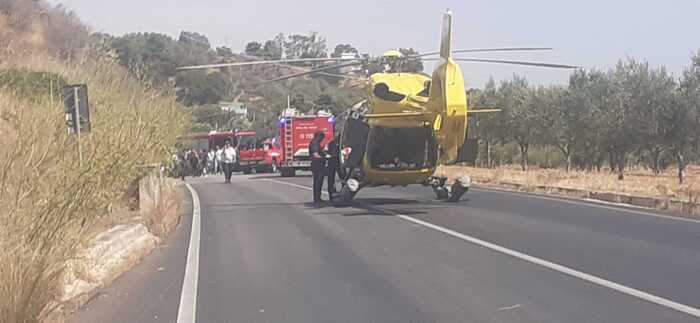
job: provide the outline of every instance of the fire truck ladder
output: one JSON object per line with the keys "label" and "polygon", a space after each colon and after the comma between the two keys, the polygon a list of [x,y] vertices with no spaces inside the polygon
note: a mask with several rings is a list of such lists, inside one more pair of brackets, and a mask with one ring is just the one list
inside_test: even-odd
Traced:
{"label": "fire truck ladder", "polygon": [[285,151],[284,150],[285,157],[285,161],[290,167],[293,161],[294,153],[293,141],[294,143],[293,132],[293,117],[285,117],[284,143]]}

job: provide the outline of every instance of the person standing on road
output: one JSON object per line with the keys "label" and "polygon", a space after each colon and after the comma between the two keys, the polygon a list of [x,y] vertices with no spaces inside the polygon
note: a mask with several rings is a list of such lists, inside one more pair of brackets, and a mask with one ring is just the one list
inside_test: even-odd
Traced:
{"label": "person standing on road", "polygon": [[199,164],[199,157],[196,149],[192,148],[189,153],[188,157],[188,161],[190,173],[192,177],[195,177],[199,176],[198,168]]}
{"label": "person standing on road", "polygon": [[207,155],[207,173],[212,175],[215,174],[216,154],[214,150],[215,149],[210,149]]}
{"label": "person standing on road", "polygon": [[219,146],[216,147],[215,158],[215,171],[218,175],[219,174],[223,172],[222,167],[222,163],[223,149]]}
{"label": "person standing on road", "polygon": [[236,157],[236,152],[234,147],[227,141],[223,150],[222,155],[222,165],[225,176],[225,183],[230,183]]}
{"label": "person standing on road", "polygon": [[187,166],[187,151],[183,149],[183,150],[179,151],[177,155],[177,175],[183,182],[185,179]]}
{"label": "person standing on road", "polygon": [[336,174],[341,178],[340,169],[340,160],[339,158],[340,154],[339,147],[337,141],[334,139],[328,143],[328,154],[326,162],[326,167],[328,179],[327,180],[327,188],[330,200],[333,201],[336,194],[335,184]]}
{"label": "person standing on road", "polygon": [[321,195],[325,170],[325,162],[322,153],[321,143],[325,137],[324,133],[320,131],[315,133],[313,138],[309,145],[309,153],[311,160],[311,170],[313,174],[313,200],[314,204],[319,204],[325,201],[321,200]]}
{"label": "person standing on road", "polygon": [[204,149],[200,151],[200,163],[199,167],[200,171],[200,176],[204,176],[206,178],[208,177],[208,173],[207,164],[208,152]]}

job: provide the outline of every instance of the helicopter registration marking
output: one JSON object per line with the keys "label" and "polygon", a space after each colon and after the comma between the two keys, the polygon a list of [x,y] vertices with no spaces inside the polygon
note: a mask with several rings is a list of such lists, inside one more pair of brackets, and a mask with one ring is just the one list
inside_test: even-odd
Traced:
{"label": "helicopter registration marking", "polygon": [[[700,318],[700,309],[683,304],[627,286],[562,265],[536,257],[483,240],[437,225],[389,210],[383,210],[392,214],[396,217],[420,226],[431,229],[491,250],[503,254],[552,270],[628,295],[643,300],[699,318]],[[313,191],[310,187],[282,181],[268,179],[267,181],[285,185],[309,191]],[[326,191],[321,193],[328,195]]]}

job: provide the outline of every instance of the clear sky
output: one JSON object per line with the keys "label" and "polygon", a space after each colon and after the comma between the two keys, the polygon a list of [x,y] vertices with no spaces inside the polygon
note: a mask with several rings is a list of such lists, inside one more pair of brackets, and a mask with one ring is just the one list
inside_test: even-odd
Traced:
{"label": "clear sky", "polygon": [[[543,46],[556,48],[552,53],[519,53],[468,55],[472,57],[515,59],[567,63],[584,67],[605,69],[614,65],[620,58],[631,57],[648,61],[653,65],[664,65],[677,76],[689,62],[691,54],[700,49],[700,0],[670,0],[666,1],[632,0],[589,0],[576,2],[561,0],[355,0],[349,1],[308,0],[48,0],[52,4],[62,3],[72,9],[95,30],[118,34],[147,31],[164,33],[176,37],[182,29],[206,34],[214,46],[226,45],[239,52],[251,40],[266,40],[281,32],[288,34],[318,31],[328,40],[330,50],[339,42],[350,43],[363,52],[379,54],[385,50],[411,46],[423,52],[437,51],[439,43],[441,13],[448,8],[454,10],[454,42],[456,48],[471,48],[513,46]],[[469,87],[480,87],[490,76],[498,80],[511,77],[515,73],[524,75],[534,84],[565,84],[570,72],[537,68],[463,63],[462,67]]]}

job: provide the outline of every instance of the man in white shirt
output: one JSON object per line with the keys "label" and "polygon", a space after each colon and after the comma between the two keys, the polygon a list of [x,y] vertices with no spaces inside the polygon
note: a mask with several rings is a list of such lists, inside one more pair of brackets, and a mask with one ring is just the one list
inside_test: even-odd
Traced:
{"label": "man in white shirt", "polygon": [[225,176],[225,183],[230,183],[233,170],[236,159],[236,151],[234,147],[227,141],[223,150],[222,157],[222,163],[223,169]]}

